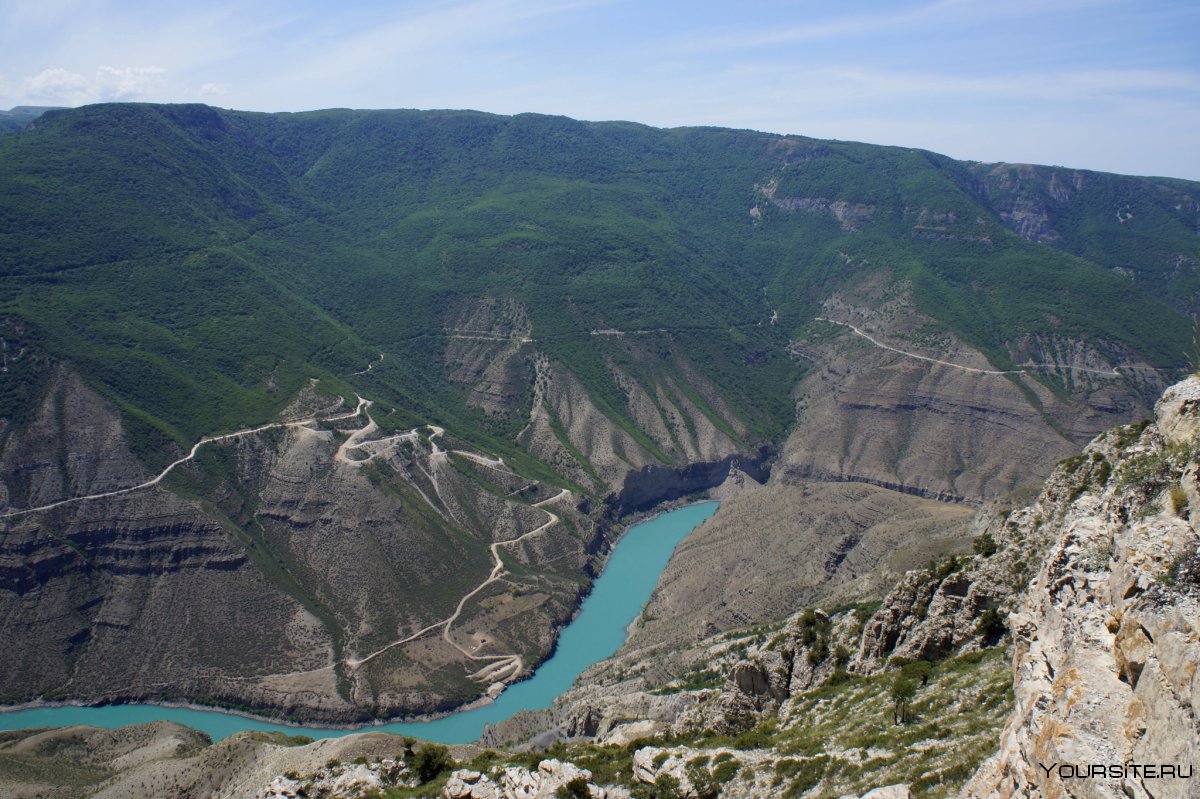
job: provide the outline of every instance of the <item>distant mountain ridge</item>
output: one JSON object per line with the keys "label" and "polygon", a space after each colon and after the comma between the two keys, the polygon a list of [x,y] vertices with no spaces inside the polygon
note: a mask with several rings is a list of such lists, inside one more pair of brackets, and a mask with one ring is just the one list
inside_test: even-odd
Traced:
{"label": "distant mountain ridge", "polygon": [[56,106],[16,106],[6,111],[0,109],[0,134],[20,131],[47,111],[59,110],[63,107]]}

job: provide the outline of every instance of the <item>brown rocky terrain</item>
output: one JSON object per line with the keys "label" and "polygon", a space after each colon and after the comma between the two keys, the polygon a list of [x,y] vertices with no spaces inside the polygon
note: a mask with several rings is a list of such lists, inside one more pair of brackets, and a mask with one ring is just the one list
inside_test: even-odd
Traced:
{"label": "brown rocky terrain", "polygon": [[[555,745],[552,757],[464,751],[472,765],[428,782],[428,792],[452,799],[552,797],[569,788],[587,796],[890,797],[1191,797],[1193,785],[1179,773],[1194,761],[1200,736],[1195,717],[1200,540],[1196,533],[1200,378],[1172,387],[1157,406],[1155,423],[1119,427],[1095,438],[1081,454],[1064,460],[1029,506],[992,502],[972,521],[973,555],[950,555],[905,575],[879,604],[800,611],[779,624],[711,636],[697,645],[693,669],[653,690],[631,690],[638,675],[613,676],[612,664],[597,669],[543,721],[573,740]],[[363,797],[372,786],[414,784],[405,743],[391,736],[367,735],[291,748],[242,734],[209,748],[169,725],[155,732],[67,730],[49,733],[63,743],[43,743],[38,734],[10,733],[0,745],[0,768],[24,768],[22,790],[33,790],[46,751],[84,739],[103,742],[70,778],[77,784],[106,785],[97,796],[125,796],[134,777],[179,787],[180,796],[233,796],[232,784],[274,797],[307,785],[332,797]],[[1061,764],[1118,764],[1122,773],[1081,778],[1057,768]],[[333,750],[361,753],[361,766],[316,764]],[[160,760],[170,747],[200,750]],[[230,782],[230,762],[243,777]]]}
{"label": "brown rocky terrain", "polygon": [[[517,560],[537,560],[545,571],[510,581],[464,607],[455,635],[485,635],[493,651],[517,653],[532,664],[549,648],[553,627],[571,614],[582,584],[586,540],[547,520],[571,515],[583,531],[591,525],[565,497],[555,502],[553,514],[532,505],[557,496],[503,467],[443,450],[427,431],[387,435],[378,431],[339,459],[347,432],[313,423],[265,431],[206,445],[156,486],[32,512],[20,512],[27,502],[47,504],[145,482],[150,476],[133,455],[116,410],[59,366],[39,415],[4,447],[10,490],[4,549],[4,644],[29,654],[3,675],[9,702],[44,696],[93,699],[199,699],[325,719],[352,718],[366,710],[387,715],[427,711],[469,700],[484,687],[465,676],[479,669],[443,637],[431,633],[356,665],[350,665],[452,614],[460,598],[486,577],[493,565],[487,545],[541,531],[504,554]],[[362,427],[365,417],[336,423]],[[512,499],[491,493],[499,485]]]}
{"label": "brown rocky terrain", "polygon": [[[1011,343],[1013,370],[996,368],[981,352],[938,328],[916,310],[902,289],[876,283],[826,301],[824,319],[809,338],[793,342],[793,352],[815,366],[798,386],[798,425],[784,446],[776,469],[784,481],[858,481],[938,499],[978,503],[1044,479],[1055,461],[1072,453],[1103,429],[1149,416],[1146,397],[1155,398],[1163,387],[1155,371],[1135,357],[1112,358],[1077,342],[1022,339]],[[1053,391],[1036,377],[1067,387],[1067,391]]]}
{"label": "brown rocky terrain", "polygon": [[801,483],[796,486],[776,481],[736,493],[724,500],[716,515],[679,546],[625,647],[634,652],[652,647],[686,645],[724,631],[777,621],[801,606],[820,603],[834,605],[868,600],[882,594],[901,574],[935,556],[969,546],[965,531],[973,511],[966,507],[935,502],[860,483]]}

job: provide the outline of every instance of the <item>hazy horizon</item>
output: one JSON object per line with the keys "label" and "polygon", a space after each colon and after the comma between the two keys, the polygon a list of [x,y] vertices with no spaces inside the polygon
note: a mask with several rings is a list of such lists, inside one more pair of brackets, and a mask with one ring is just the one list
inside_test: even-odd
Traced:
{"label": "hazy horizon", "polygon": [[105,101],[198,102],[249,111],[300,111],[334,107],[468,109],[504,114],[533,112],[597,121],[626,120],[658,127],[714,126],[927,149],[965,160],[1039,163],[1118,173],[1200,179],[1200,47],[1200,6],[1175,0],[1017,0],[1003,5],[964,0],[857,3],[852,12],[828,3],[762,2],[750,8],[719,3],[638,5],[627,0],[456,0],[394,4],[358,0],[333,12],[318,2],[229,3],[198,9],[188,4],[66,0],[15,0],[0,10],[0,105],[79,105]]}

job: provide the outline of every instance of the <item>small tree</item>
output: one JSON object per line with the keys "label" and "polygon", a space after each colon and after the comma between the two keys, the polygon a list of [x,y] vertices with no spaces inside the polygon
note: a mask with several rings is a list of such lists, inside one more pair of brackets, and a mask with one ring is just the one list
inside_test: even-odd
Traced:
{"label": "small tree", "polygon": [[984,557],[989,557],[998,551],[998,545],[994,538],[989,532],[986,531],[974,539],[974,551]]}
{"label": "small tree", "polygon": [[919,686],[923,687],[927,685],[933,670],[933,664],[927,660],[919,660],[904,664],[901,670],[901,674],[908,679],[919,682]]}
{"label": "small tree", "polygon": [[422,784],[429,782],[438,777],[443,772],[452,770],[456,765],[447,747],[437,744],[426,744],[413,753],[409,762],[409,766]]}
{"label": "small tree", "polygon": [[896,677],[891,686],[890,693],[893,703],[894,724],[906,724],[910,719],[910,703],[917,691],[917,681],[902,673]]}

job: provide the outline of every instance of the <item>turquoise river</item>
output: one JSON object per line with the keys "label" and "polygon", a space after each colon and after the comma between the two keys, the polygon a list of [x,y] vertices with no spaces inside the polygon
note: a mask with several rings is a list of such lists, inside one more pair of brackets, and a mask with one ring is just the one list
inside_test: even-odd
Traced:
{"label": "turquoise river", "polygon": [[486,724],[496,724],[522,710],[548,707],[588,666],[613,654],[623,644],[626,628],[640,612],[679,541],[717,510],[717,502],[707,502],[678,508],[632,527],[618,543],[603,574],[597,579],[577,618],[560,634],[555,654],[540,666],[532,678],[511,686],[493,703],[427,722],[400,722],[346,729],[283,725],[220,711],[135,704],[94,707],[59,706],[34,708],[0,713],[0,730],[55,726],[84,725],[111,728],[159,720],[170,720],[209,734],[215,741],[243,730],[274,730],[317,738],[341,736],[360,731],[386,731],[450,744],[471,742],[480,736]]}

